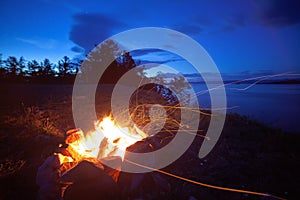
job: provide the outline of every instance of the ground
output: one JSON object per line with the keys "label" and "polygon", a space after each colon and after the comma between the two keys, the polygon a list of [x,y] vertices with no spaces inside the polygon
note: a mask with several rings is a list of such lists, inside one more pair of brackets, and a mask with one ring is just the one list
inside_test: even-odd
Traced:
{"label": "ground", "polygon": [[[246,117],[235,114],[231,114],[226,117],[225,127],[217,144],[211,153],[203,159],[199,159],[197,155],[203,137],[197,137],[192,145],[181,158],[163,170],[182,177],[209,184],[220,186],[267,193],[289,199],[295,198],[297,194],[297,188],[299,181],[300,160],[299,133],[289,133],[263,125]],[[72,109],[71,105],[72,85],[8,85],[2,84],[0,88],[1,95],[0,114],[0,186],[0,199],[36,199],[38,188],[35,182],[36,173],[38,168],[48,156],[52,154],[60,143],[64,141],[64,133],[75,126],[72,120]],[[154,195],[148,194],[142,197],[150,199],[156,198],[175,199],[187,199],[193,197],[197,199],[273,199],[264,197],[211,189],[165,175],[160,175],[171,185],[171,191]],[[110,98],[104,91],[110,91],[111,87],[107,85],[96,100],[96,108],[99,117],[107,114],[104,108],[110,103]],[[210,121],[204,116],[199,127],[205,129],[205,125]]]}

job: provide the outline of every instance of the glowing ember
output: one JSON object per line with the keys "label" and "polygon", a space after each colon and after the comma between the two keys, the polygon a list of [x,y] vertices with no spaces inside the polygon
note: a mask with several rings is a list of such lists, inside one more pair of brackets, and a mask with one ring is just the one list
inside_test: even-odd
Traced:
{"label": "glowing ember", "polygon": [[99,159],[110,156],[120,156],[123,160],[124,158],[127,147],[142,139],[146,137],[146,134],[137,128],[136,127],[130,128],[122,128],[117,126],[111,117],[106,117],[101,121],[95,123],[95,130],[84,135],[84,133],[79,129],[74,129],[67,132],[67,138],[65,142],[68,146],[67,150],[71,156],[65,156],[59,153],[58,154],[59,159],[61,164],[66,162],[70,162],[83,159],[84,158],[94,158]]}
{"label": "glowing ember", "polygon": [[72,162],[75,160],[71,159],[73,158],[69,156],[65,156],[60,153],[56,153],[53,155],[57,155],[60,162],[60,164],[67,162]]}

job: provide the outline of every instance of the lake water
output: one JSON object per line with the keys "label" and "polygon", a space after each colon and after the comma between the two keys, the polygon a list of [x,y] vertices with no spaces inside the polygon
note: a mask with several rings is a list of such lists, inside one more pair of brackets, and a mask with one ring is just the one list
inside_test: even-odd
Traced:
{"label": "lake water", "polygon": [[[265,124],[269,125],[289,131],[295,131],[300,132],[300,84],[257,84],[246,90],[238,90],[240,89],[247,88],[248,84],[235,84],[226,86],[227,103],[228,113],[237,113],[248,116]],[[209,93],[197,96],[201,106],[202,107],[210,107],[210,102]],[[202,91],[207,89],[204,84],[191,84],[195,91],[196,92]]]}

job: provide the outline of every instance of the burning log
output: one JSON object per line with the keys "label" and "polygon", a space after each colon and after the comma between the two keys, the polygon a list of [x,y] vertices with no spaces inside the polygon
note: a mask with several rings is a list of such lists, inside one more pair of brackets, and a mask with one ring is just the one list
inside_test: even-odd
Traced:
{"label": "burning log", "polygon": [[[81,199],[85,198],[92,199],[101,199],[136,198],[142,198],[146,190],[154,194],[161,190],[166,191],[170,191],[170,186],[168,182],[164,180],[161,176],[154,172],[142,174],[137,174],[125,173],[121,171],[126,149],[136,152],[148,152],[159,147],[167,142],[161,142],[159,136],[152,136],[134,145],[133,144],[144,137],[135,136],[131,138],[126,134],[123,138],[121,134],[125,129],[120,130],[119,128],[115,127],[113,123],[107,119],[104,123],[97,123],[96,131],[86,135],[79,129],[74,129],[67,132],[66,137],[65,144],[60,147],[54,155],[49,157],[38,170],[37,179],[36,183],[40,186],[39,199],[57,199],[58,196],[61,199]],[[99,136],[99,132],[104,132],[104,136]],[[109,163],[109,167],[103,163]],[[110,130],[111,135],[107,134]]]}

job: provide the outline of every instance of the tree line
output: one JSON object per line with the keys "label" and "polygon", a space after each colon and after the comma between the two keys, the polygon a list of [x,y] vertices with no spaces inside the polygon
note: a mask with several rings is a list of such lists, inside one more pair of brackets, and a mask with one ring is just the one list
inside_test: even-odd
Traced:
{"label": "tree line", "polygon": [[[84,76],[100,67],[105,67],[103,63],[105,59],[114,60],[107,68],[101,78],[99,83],[116,83],[123,74],[135,67],[136,73],[139,77],[144,75],[143,67],[136,68],[138,62],[134,61],[129,52],[122,51],[114,41],[110,40],[100,46],[96,46],[86,57],[85,61],[81,60],[75,61],[66,56],[59,60],[57,64],[51,63],[49,59],[44,59],[40,64],[37,60],[26,61],[23,57],[17,58],[13,56],[10,56],[3,61],[1,53],[0,55],[0,82],[13,82],[22,83],[26,82],[31,83],[73,83],[77,74],[80,74],[82,80],[84,80]],[[90,80],[86,79],[85,82],[89,83]]]}
{"label": "tree line", "polygon": [[[132,57],[130,53],[123,50],[113,40],[109,40],[100,46],[96,46],[86,57],[84,61],[82,60],[75,61],[66,56],[59,60],[57,64],[51,63],[49,59],[45,58],[40,64],[37,60],[26,61],[23,57],[17,58],[13,56],[10,56],[3,61],[1,53],[0,55],[0,83],[70,83],[74,83],[76,75],[80,77],[80,81],[84,83],[96,83],[91,79],[89,78],[90,74],[96,74],[100,67],[105,70],[97,83],[112,84],[116,84],[123,75],[130,70],[133,70],[132,80],[144,80],[148,79],[148,82],[157,82],[141,87],[141,89],[154,91],[160,95],[170,104],[177,104],[178,100],[174,92],[183,95],[182,98],[189,102],[189,93],[186,92],[190,89],[190,87],[183,77],[175,77],[171,80],[167,81],[162,77],[158,76],[154,77],[148,77],[145,71],[145,66],[141,66],[139,61],[135,61]],[[127,79],[129,85],[132,84],[137,84]],[[108,61],[112,63],[107,66]]]}
{"label": "tree line", "polygon": [[[153,79],[153,81],[160,84],[151,84],[143,88],[146,89],[150,88],[170,100],[175,101],[173,98],[174,94],[167,89],[170,88],[178,93],[183,93],[186,95],[184,91],[190,88],[183,77],[175,77],[171,80],[167,82],[163,78],[158,76],[154,77],[148,77],[145,71],[145,67],[140,65],[140,61],[135,61],[132,57],[130,53],[123,50],[119,47],[119,45],[112,40],[108,40],[103,44],[94,48],[86,57],[84,61],[82,60],[75,61],[66,56],[59,60],[57,64],[51,63],[49,59],[44,59],[40,64],[37,60],[26,61],[22,55],[19,59],[13,56],[10,56],[3,61],[1,53],[0,55],[0,82],[5,83],[74,83],[75,78],[78,74],[84,83],[95,83],[94,80],[89,79],[89,74],[97,74],[97,71],[101,68],[105,70],[100,78],[98,83],[116,84],[123,75],[130,70],[134,70],[132,80],[144,80],[148,79],[149,81]],[[136,84],[131,82],[131,80],[127,80],[128,84]],[[112,63],[107,66],[108,61]]]}
{"label": "tree line", "polygon": [[0,78],[1,82],[42,82],[63,81],[67,82],[73,79],[79,70],[80,66],[80,62],[76,62],[72,61],[69,57],[65,56],[60,60],[59,60],[57,64],[53,63],[46,57],[41,63],[36,60],[27,61],[22,55],[19,59],[14,56],[10,56],[5,59],[2,58],[2,54],[0,54]]}

